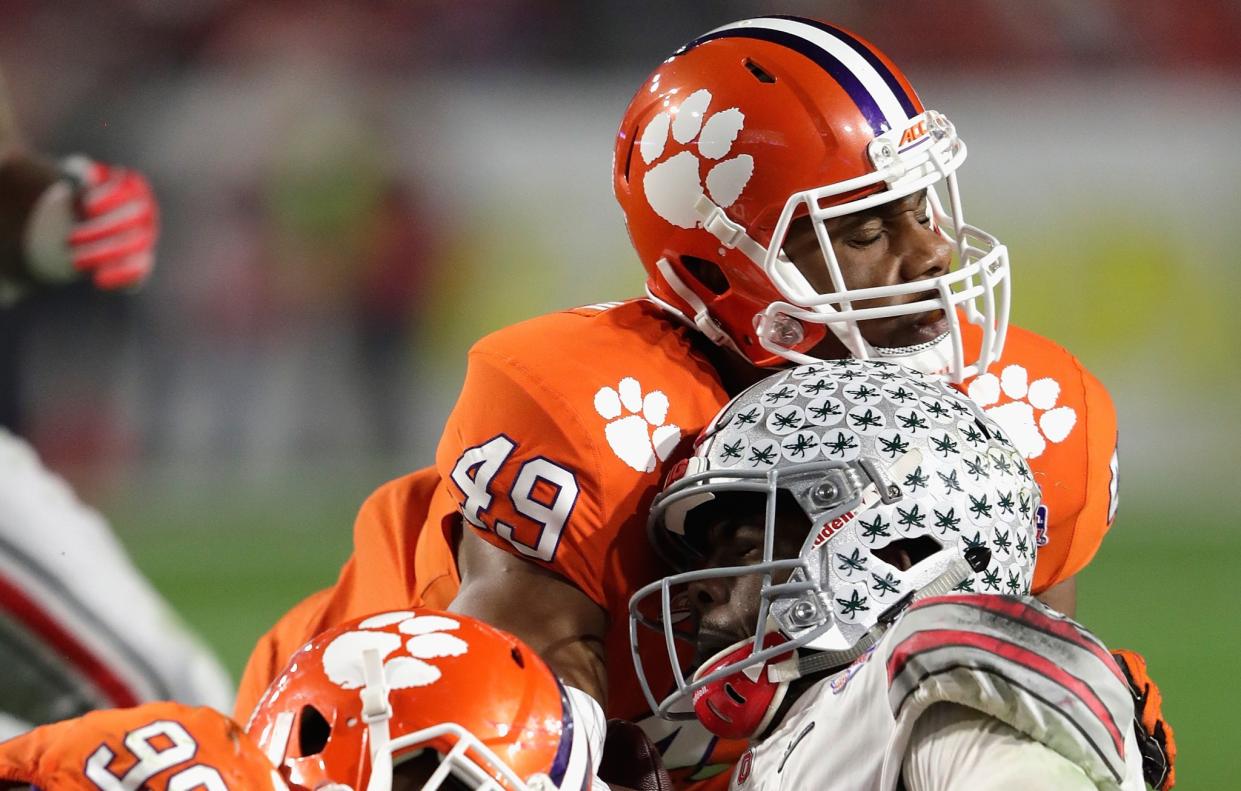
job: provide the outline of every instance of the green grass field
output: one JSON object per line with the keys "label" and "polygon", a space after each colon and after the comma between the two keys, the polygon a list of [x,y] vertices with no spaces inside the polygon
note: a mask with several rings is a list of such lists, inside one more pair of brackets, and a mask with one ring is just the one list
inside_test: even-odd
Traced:
{"label": "green grass field", "polygon": [[[1180,752],[1178,788],[1193,790],[1241,788],[1241,754],[1230,714],[1241,698],[1233,685],[1241,641],[1236,611],[1235,564],[1241,556],[1241,534],[1225,529],[1223,517],[1157,516],[1131,499],[1122,506],[1120,520],[1092,565],[1081,575],[1079,618],[1110,644],[1143,652],[1166,697],[1165,713],[1176,728]],[[199,490],[152,503],[135,494],[109,503],[106,510],[140,568],[217,651],[234,675],[239,675],[254,640],[287,608],[309,592],[331,583],[350,548],[352,519],[357,506],[382,475],[366,483],[299,486],[294,494],[279,497],[273,492],[222,495]]]}

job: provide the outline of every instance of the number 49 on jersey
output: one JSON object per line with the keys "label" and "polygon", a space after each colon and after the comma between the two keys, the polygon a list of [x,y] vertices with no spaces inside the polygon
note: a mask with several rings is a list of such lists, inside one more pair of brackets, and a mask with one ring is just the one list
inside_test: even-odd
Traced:
{"label": "number 49 on jersey", "polygon": [[524,461],[516,472],[509,490],[498,495],[508,499],[513,511],[537,527],[537,532],[517,534],[519,528],[487,513],[497,493],[492,490],[493,481],[517,448],[517,443],[506,435],[501,434],[482,444],[465,450],[454,467],[451,477],[464,496],[461,509],[464,518],[477,528],[493,531],[525,556],[547,562],[553,559],[564,527],[571,515],[579,493],[578,483],[572,471],[544,457],[538,457]]}

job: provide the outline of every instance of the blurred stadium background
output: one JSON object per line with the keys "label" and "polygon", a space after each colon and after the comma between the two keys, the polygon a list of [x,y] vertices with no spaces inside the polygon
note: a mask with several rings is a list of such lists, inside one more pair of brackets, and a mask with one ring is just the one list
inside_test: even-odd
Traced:
{"label": "blurred stadium background", "polygon": [[920,2],[705,2],[522,0],[297,1],[9,0],[0,5],[0,58],[21,124],[34,147],[62,155],[81,150],[149,173],[165,212],[159,269],[145,292],[120,298],[71,289],[0,315],[0,419],[30,438],[86,499],[105,511],[138,563],[238,674],[256,636],[301,595],[330,583],[349,548],[352,513],[374,485],[431,461],[440,426],[458,390],[468,344],[491,329],[547,310],[639,294],[641,278],[610,191],[610,154],[615,125],[634,88],[659,60],[695,34],[732,19],[774,11],[816,15],[850,27],[880,45],[910,74],[926,103],[952,117],[972,150],[962,176],[968,217],[1008,242],[1016,274],[1015,320],[1070,347],[1110,387],[1121,415],[1122,505],[1115,529],[1080,582],[1080,617],[1111,643],[1143,650],[1163,688],[1182,751],[1179,788],[1234,788],[1241,766],[1233,741],[1240,628],[1234,606],[1241,487],[1235,481],[1239,391],[1241,159],[1235,139],[1241,124],[1241,6],[1234,0],[924,0]]}

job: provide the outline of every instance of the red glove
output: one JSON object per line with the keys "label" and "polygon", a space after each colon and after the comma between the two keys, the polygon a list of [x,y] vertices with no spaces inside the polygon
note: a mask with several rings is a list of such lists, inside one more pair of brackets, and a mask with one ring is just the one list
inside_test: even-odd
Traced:
{"label": "red glove", "polygon": [[146,279],[154,266],[154,250],[158,234],[158,208],[150,185],[142,174],[130,169],[93,162],[84,158],[74,157],[64,163],[66,170],[77,186],[75,206],[77,216],[68,239],[73,265],[76,270],[90,275],[98,288],[109,290],[135,287]]}
{"label": "red glove", "polygon": [[1146,663],[1142,656],[1129,650],[1112,650],[1112,656],[1126,677],[1135,701],[1135,729],[1139,746],[1143,759],[1143,770],[1146,783],[1158,791],[1167,791],[1175,785],[1176,744],[1173,730],[1163,717],[1161,692],[1148,675]]}

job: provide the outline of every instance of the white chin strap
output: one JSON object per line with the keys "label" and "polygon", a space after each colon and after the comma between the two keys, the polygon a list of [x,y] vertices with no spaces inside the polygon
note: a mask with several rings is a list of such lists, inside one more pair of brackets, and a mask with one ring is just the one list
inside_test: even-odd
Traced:
{"label": "white chin strap", "polygon": [[392,756],[389,748],[390,736],[388,722],[392,715],[380,654],[377,649],[369,648],[362,651],[362,661],[364,685],[360,693],[362,704],[362,718],[368,727],[370,762],[370,776],[366,791],[390,791],[393,771]]}
{"label": "white chin strap", "polygon": [[670,262],[665,258],[660,258],[656,263],[656,267],[671,288],[695,313],[690,317],[659,299],[648,291],[648,296],[662,307],[688,322],[715,344],[742,354],[732,339],[711,315],[705,303],[676,273]]}

